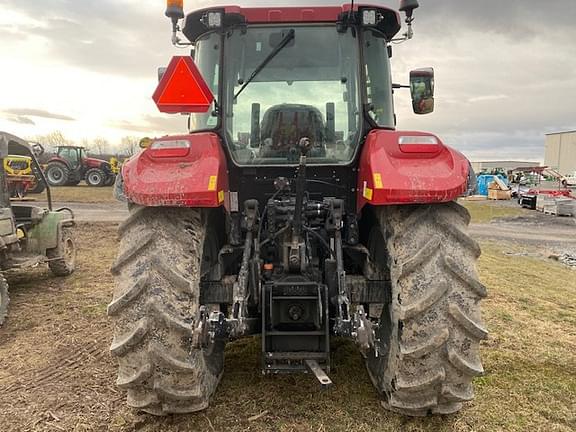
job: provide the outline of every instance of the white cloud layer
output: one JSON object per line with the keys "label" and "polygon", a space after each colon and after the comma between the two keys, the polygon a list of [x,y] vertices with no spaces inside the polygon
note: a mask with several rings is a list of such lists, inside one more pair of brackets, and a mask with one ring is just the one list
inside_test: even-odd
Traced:
{"label": "white cloud layer", "polygon": [[[556,0],[552,2],[537,0],[421,0],[421,7],[416,11],[415,38],[412,42],[394,47],[393,68],[395,82],[406,83],[410,69],[433,65],[436,71],[437,109],[433,115],[420,117],[412,115],[408,91],[396,91],[396,105],[400,128],[431,130],[473,159],[543,159],[544,133],[566,129],[576,129],[576,108],[572,100],[576,94],[576,82],[572,76],[576,67],[576,28],[573,24],[576,8],[575,0]],[[0,128],[24,136],[44,134],[56,129],[76,140],[101,136],[117,142],[122,136],[183,132],[186,123],[184,118],[159,115],[150,97],[156,85],[156,68],[167,63],[171,55],[183,53],[170,45],[170,24],[164,16],[164,2],[156,0],[43,0],[40,7],[38,0],[0,0]],[[187,9],[192,10],[196,4],[224,4],[220,2],[187,1]],[[252,1],[252,5],[272,4],[278,6],[279,1]],[[287,1],[286,5],[310,5],[310,1]],[[396,7],[396,1],[372,1]],[[338,3],[318,0],[317,4]]]}

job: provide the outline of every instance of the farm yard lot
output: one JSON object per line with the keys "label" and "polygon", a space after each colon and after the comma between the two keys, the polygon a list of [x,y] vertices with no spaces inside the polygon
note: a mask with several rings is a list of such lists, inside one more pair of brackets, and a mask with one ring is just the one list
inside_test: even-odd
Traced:
{"label": "farm yard lot", "polygon": [[[534,216],[521,210],[500,223],[484,217],[484,225],[475,225],[484,252],[479,264],[481,279],[488,286],[490,295],[484,304],[484,318],[491,334],[481,348],[486,375],[476,380],[476,399],[455,416],[409,419],[383,411],[353,343],[337,339],[333,344],[334,388],[323,392],[310,376],[263,377],[259,370],[259,345],[257,337],[228,344],[224,377],[209,409],[194,415],[160,418],[136,413],[124,406],[125,393],[115,387],[116,366],[108,353],[112,330],[106,315],[106,307],[112,297],[113,281],[108,272],[116,252],[116,225],[109,223],[80,223],[77,230],[80,251],[78,272],[66,279],[52,277],[46,269],[39,268],[26,275],[8,273],[12,300],[9,317],[0,332],[0,431],[181,431],[185,430],[226,431],[504,431],[573,431],[576,426],[576,271],[547,258],[548,248],[525,239],[505,240],[489,237],[491,227],[514,225],[514,218]],[[550,242],[550,250],[575,247],[566,234],[567,243]],[[566,227],[551,227],[571,234],[572,227],[567,223]],[[487,209],[475,208],[471,213],[483,212]]]}
{"label": "farm yard lot", "polygon": [[[62,202],[87,203],[112,203],[116,201],[113,195],[113,187],[91,187],[83,184],[78,186],[68,187],[51,187],[52,197],[55,203]],[[31,196],[39,200],[45,200],[45,193]]]}

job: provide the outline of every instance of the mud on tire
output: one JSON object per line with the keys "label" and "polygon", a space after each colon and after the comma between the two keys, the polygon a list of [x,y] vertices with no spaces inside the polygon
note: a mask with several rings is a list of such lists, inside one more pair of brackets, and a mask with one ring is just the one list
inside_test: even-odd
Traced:
{"label": "mud on tire", "polygon": [[484,373],[479,356],[479,342],[487,337],[487,331],[483,326],[480,311],[480,301],[487,295],[485,287],[479,282],[475,264],[481,252],[477,243],[465,233],[470,217],[467,210],[455,203],[437,205],[390,207],[375,210],[382,244],[386,244],[385,257],[380,253],[382,271],[389,271],[392,283],[391,303],[383,310],[379,332],[380,343],[378,357],[372,351],[366,358],[368,371],[376,387],[384,396],[383,406],[392,411],[412,416],[423,416],[429,414],[450,414],[462,409],[462,403],[473,398],[472,379]]}
{"label": "mud on tire", "polygon": [[60,230],[59,246],[54,249],[47,250],[47,257],[53,259],[47,263],[53,274],[57,276],[67,276],[75,272],[77,251],[73,233],[71,229],[63,227]]}
{"label": "mud on tire", "polygon": [[206,350],[192,348],[192,335],[200,297],[199,283],[209,215],[209,211],[197,209],[146,208],[133,206],[129,217],[119,228],[121,241],[119,255],[112,269],[116,279],[114,299],[107,309],[115,324],[115,335],[110,352],[118,359],[119,369],[117,386],[128,391],[128,406],[156,415],[195,412],[206,408],[219,382],[223,368],[223,344],[218,343]]}

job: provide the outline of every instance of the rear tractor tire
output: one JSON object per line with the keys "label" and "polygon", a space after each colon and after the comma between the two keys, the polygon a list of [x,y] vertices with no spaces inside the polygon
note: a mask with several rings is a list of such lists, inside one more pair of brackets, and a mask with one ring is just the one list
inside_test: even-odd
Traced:
{"label": "rear tractor tire", "polygon": [[57,276],[68,276],[75,271],[77,251],[72,229],[67,228],[61,228],[60,233],[59,243],[58,247],[47,251],[47,256],[50,260],[48,265],[53,274]]}
{"label": "rear tractor tire", "polygon": [[116,179],[116,175],[114,174],[109,174],[106,178],[104,185],[105,186],[110,186],[114,185]]}
{"label": "rear tractor tire", "polygon": [[27,191],[31,194],[40,194],[44,192],[46,188],[46,186],[43,180],[37,178],[35,182],[33,187]]}
{"label": "rear tractor tire", "polygon": [[200,304],[200,281],[205,264],[216,241],[215,229],[208,229],[210,211],[198,209],[149,208],[132,206],[129,218],[119,227],[120,243],[119,255],[111,270],[116,280],[114,299],[108,308],[108,315],[112,317],[115,325],[115,335],[111,348],[111,354],[118,359],[119,369],[117,385],[128,392],[127,403],[133,408],[158,416],[199,411],[208,407],[210,398],[216,390],[223,370],[224,342],[218,341],[203,349],[193,347],[193,335]]}
{"label": "rear tractor tire", "polygon": [[375,210],[376,222],[372,230],[369,246],[372,259],[382,272],[390,274],[392,285],[391,302],[384,307],[376,337],[379,341],[378,352],[370,351],[366,357],[367,369],[374,384],[384,397],[383,406],[392,411],[410,416],[424,416],[430,414],[451,414],[460,410],[464,402],[473,399],[472,379],[484,373],[479,356],[479,343],[489,335],[481,320],[480,301],[487,296],[486,287],[479,282],[475,264],[481,253],[477,243],[465,233],[470,220],[469,211],[455,203],[422,206],[407,206],[380,208]]}
{"label": "rear tractor tire", "polygon": [[58,187],[67,185],[69,181],[70,174],[70,170],[64,163],[60,162],[53,162],[48,165],[46,172],[46,176],[48,183],[52,186]]}
{"label": "rear tractor tire", "polygon": [[8,290],[8,283],[4,277],[0,272],[0,326],[2,325],[7,315],[8,311],[9,302],[10,302]]}
{"label": "rear tractor tire", "polygon": [[98,168],[92,168],[87,171],[85,176],[85,180],[88,185],[94,187],[101,187],[105,186],[107,178],[106,173],[102,170]]}

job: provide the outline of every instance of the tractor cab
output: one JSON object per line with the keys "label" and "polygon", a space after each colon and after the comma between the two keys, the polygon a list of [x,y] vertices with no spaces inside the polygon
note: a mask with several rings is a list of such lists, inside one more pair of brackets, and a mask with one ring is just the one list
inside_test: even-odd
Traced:
{"label": "tractor cab", "polygon": [[[399,16],[392,10],[381,8],[353,11],[337,8],[319,8],[315,10],[318,22],[272,23],[267,19],[252,23],[251,10],[236,11],[227,9],[199,11],[188,16],[183,32],[195,44],[194,60],[216,98],[212,109],[208,113],[191,115],[191,131],[221,127],[225,134],[228,151],[234,163],[241,166],[297,164],[299,156],[298,143],[303,136],[313,141],[308,163],[312,165],[349,165],[357,155],[363,132],[372,127],[395,128],[387,40],[400,29]],[[364,12],[376,13],[378,20],[359,27],[355,25],[356,19],[363,17]],[[291,11],[277,12],[288,16]],[[226,68],[221,66],[226,57]]]}
{"label": "tractor cab", "polygon": [[57,149],[56,156],[68,162],[71,168],[76,169],[82,165],[82,161],[86,158],[85,150],[83,147],[65,146],[59,146]]}

